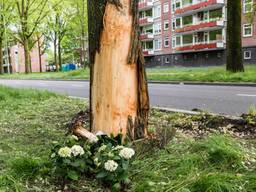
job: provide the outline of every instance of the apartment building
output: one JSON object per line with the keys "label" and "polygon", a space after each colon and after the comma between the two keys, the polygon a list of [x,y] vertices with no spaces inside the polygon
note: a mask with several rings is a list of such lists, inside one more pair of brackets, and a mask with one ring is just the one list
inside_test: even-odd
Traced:
{"label": "apartment building", "polygon": [[[11,43],[13,44],[9,46],[8,49],[3,49],[3,61],[4,73],[24,73],[25,71],[25,59],[23,46],[19,45],[21,44]],[[30,53],[31,63],[32,72],[40,72],[40,66],[38,48],[36,47],[34,47],[31,51]],[[46,63],[47,65],[46,59],[46,55],[42,55],[41,58],[42,66],[42,70],[43,72],[46,71]]]}
{"label": "apartment building", "polygon": [[[147,66],[168,66],[172,65],[193,66],[222,65],[226,63],[226,31],[227,13],[226,0],[140,0],[139,5],[139,21],[141,34],[140,38],[142,42],[143,51]],[[253,0],[242,0],[242,33],[243,53],[244,63],[256,63],[256,25],[248,20],[247,14],[253,11]]]}

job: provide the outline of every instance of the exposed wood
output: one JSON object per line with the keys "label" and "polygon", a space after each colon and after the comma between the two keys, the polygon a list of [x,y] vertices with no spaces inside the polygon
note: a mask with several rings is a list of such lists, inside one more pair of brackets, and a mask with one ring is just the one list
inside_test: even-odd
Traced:
{"label": "exposed wood", "polygon": [[137,20],[137,0],[98,0],[94,1],[89,1],[88,7],[89,13],[89,40],[90,50],[91,76],[90,106],[91,114],[91,132],[103,131],[108,134],[116,135],[121,133],[125,136],[132,140],[144,137],[147,133],[147,127],[149,104],[148,92],[143,58],[139,40]]}

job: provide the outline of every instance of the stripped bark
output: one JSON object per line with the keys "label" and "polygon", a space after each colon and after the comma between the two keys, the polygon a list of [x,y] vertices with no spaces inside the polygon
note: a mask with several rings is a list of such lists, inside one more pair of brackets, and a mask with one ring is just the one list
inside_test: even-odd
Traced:
{"label": "stripped bark", "polygon": [[149,101],[144,64],[141,47],[139,40],[138,19],[138,0],[88,0],[89,24],[89,47],[91,69],[90,98],[91,122],[91,132],[103,131],[104,133],[116,135],[120,133],[132,140],[138,139],[146,136],[147,132],[147,128],[149,105]]}

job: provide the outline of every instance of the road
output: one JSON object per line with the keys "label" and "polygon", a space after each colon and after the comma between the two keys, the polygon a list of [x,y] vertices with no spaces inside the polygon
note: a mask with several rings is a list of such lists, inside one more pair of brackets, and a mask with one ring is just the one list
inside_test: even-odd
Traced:
{"label": "road", "polygon": [[[176,109],[191,110],[195,108],[205,110],[216,113],[230,115],[240,115],[243,113],[247,112],[249,107],[256,104],[256,87],[227,86],[217,86],[195,85],[183,85],[161,84],[149,84],[150,102],[152,106],[167,107]],[[65,94],[71,96],[79,97],[88,98],[89,94],[89,83],[84,81],[54,81],[32,80],[4,80],[0,79],[0,84],[13,87],[20,88],[31,88],[44,89],[52,91],[58,93]]]}

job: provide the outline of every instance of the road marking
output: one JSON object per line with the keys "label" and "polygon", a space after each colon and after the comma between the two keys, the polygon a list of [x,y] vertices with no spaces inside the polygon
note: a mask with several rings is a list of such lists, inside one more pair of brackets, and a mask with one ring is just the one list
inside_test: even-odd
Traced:
{"label": "road marking", "polygon": [[256,97],[256,95],[248,94],[237,94],[237,96],[246,97]]}

